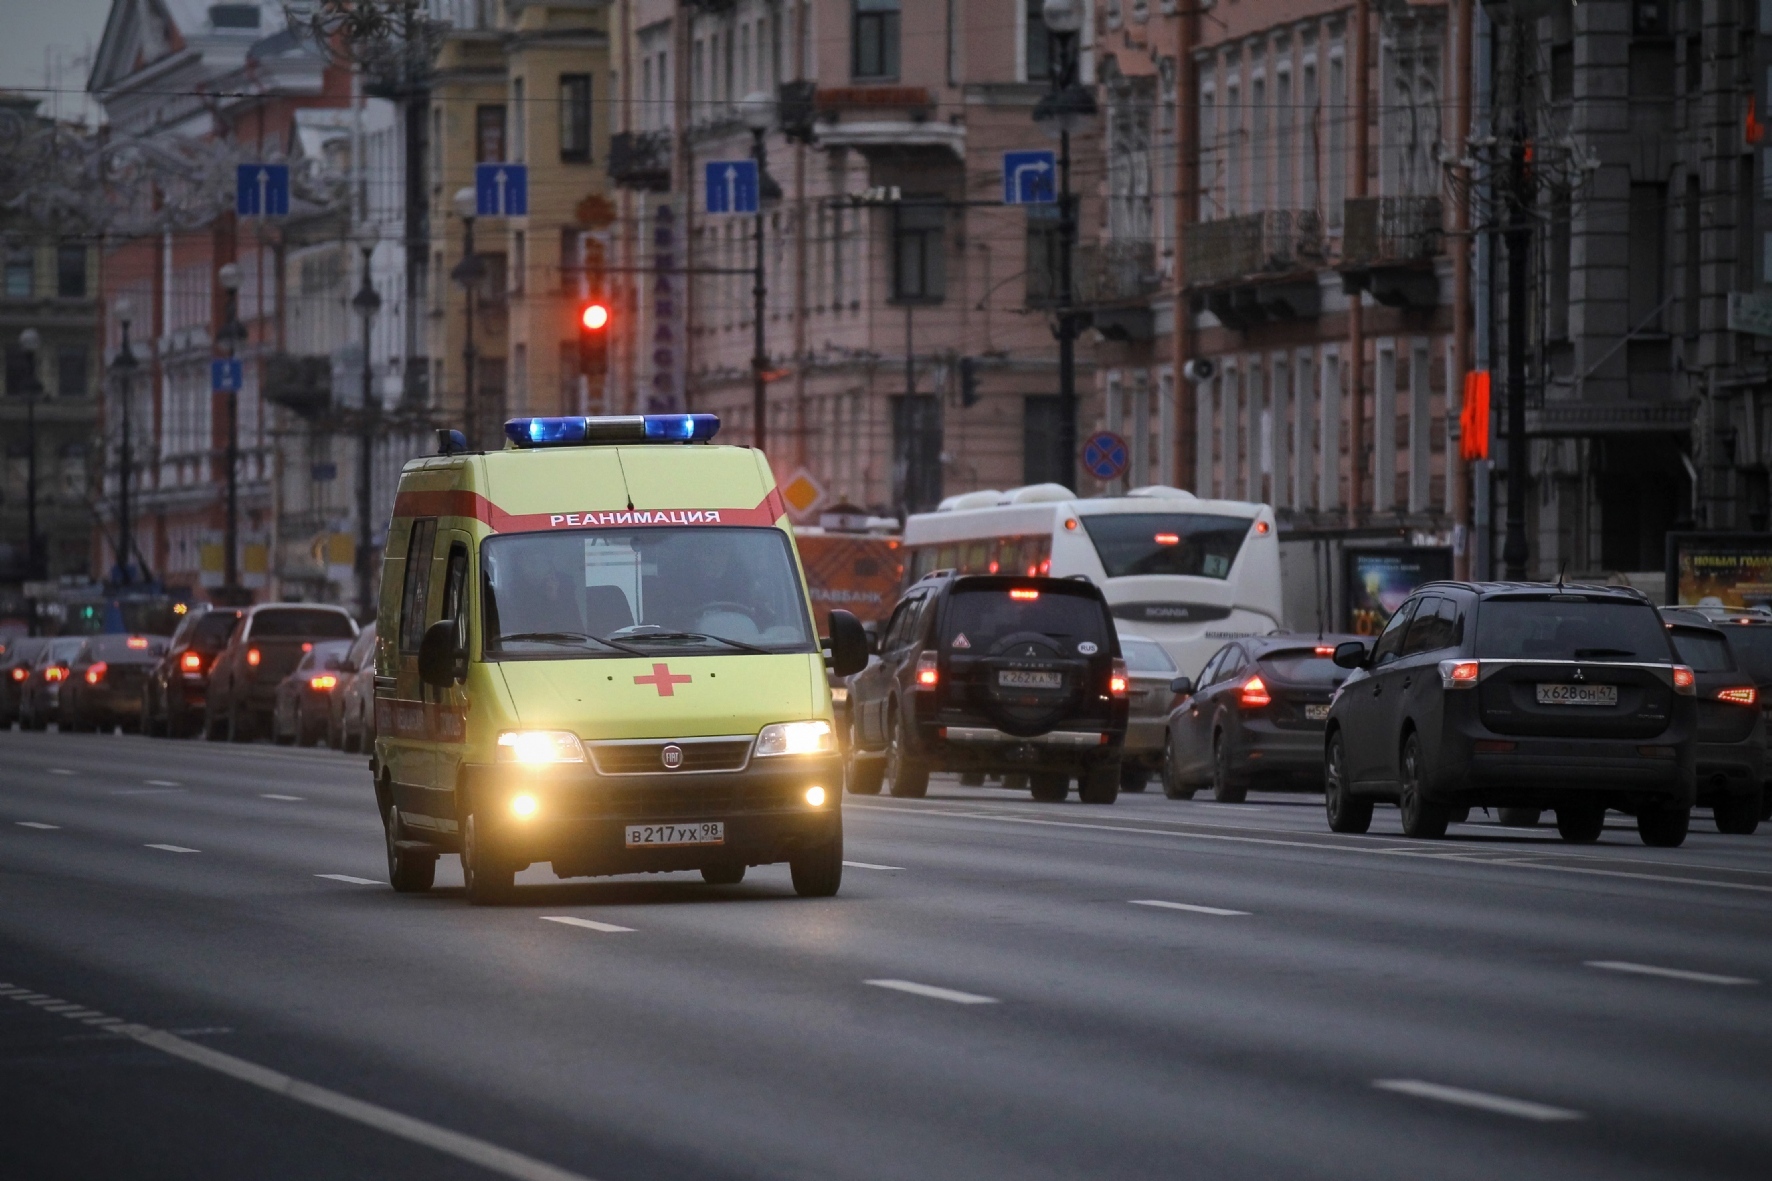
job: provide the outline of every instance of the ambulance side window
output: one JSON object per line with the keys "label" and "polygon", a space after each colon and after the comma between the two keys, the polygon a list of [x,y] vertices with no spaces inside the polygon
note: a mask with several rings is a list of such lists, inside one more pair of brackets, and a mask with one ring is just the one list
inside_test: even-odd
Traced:
{"label": "ambulance side window", "polygon": [[468,564],[466,547],[458,543],[451,546],[447,565],[442,604],[439,620],[455,620],[457,645],[466,648],[467,628],[465,594]]}
{"label": "ambulance side window", "polygon": [[406,555],[400,626],[400,648],[403,653],[416,654],[420,648],[426,624],[426,611],[437,522],[432,518],[414,522]]}

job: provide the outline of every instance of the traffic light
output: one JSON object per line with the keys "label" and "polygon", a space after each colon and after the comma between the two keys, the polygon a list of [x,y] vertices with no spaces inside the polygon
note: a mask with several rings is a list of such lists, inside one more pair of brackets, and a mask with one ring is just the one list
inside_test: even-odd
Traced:
{"label": "traffic light", "polygon": [[979,359],[968,356],[959,358],[959,367],[961,403],[962,407],[971,407],[980,401],[979,382]]}
{"label": "traffic light", "polygon": [[592,382],[599,381],[608,368],[610,309],[604,301],[597,299],[584,303],[579,315],[579,351],[580,371]]}

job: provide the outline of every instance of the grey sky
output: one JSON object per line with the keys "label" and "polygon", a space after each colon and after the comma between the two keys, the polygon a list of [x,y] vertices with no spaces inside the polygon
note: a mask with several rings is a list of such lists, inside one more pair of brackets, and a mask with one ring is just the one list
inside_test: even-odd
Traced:
{"label": "grey sky", "polygon": [[[60,86],[78,91],[83,89],[88,68],[86,63],[75,64],[72,59],[96,48],[111,7],[111,0],[0,0],[0,89],[20,89],[45,85],[46,50],[54,49],[62,63]],[[70,118],[86,108],[77,93],[57,96],[41,95],[45,114],[59,101],[59,114]]]}

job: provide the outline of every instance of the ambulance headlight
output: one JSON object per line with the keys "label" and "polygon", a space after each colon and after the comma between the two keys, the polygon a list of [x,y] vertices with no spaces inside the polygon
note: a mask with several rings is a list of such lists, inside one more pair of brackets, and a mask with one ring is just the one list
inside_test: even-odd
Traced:
{"label": "ambulance headlight", "polygon": [[760,731],[755,749],[756,756],[835,754],[836,750],[835,734],[830,724],[822,720],[779,723],[766,726]]}
{"label": "ambulance headlight", "polygon": [[507,731],[499,734],[497,741],[497,761],[502,762],[529,764],[585,762],[585,752],[577,736],[569,731]]}

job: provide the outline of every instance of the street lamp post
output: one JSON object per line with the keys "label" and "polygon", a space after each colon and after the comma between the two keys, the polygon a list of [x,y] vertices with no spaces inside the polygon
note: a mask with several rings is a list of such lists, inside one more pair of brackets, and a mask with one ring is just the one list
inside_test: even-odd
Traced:
{"label": "street lamp post", "polygon": [[1058,446],[1067,484],[1075,486],[1078,408],[1076,386],[1075,344],[1080,326],[1075,310],[1073,257],[1078,225],[1076,198],[1071,189],[1071,134],[1092,122],[1098,110],[1091,92],[1079,83],[1079,35],[1084,17],[1083,0],[1045,0],[1042,14],[1053,48],[1048,92],[1036,104],[1033,119],[1058,135],[1059,268],[1055,335],[1058,341],[1060,421]]}
{"label": "street lamp post", "polygon": [[[238,383],[229,380],[227,394],[227,440],[225,457],[226,489],[223,602],[237,606],[242,600],[239,561],[238,469],[239,465],[239,398]],[[225,292],[224,321],[218,334],[226,358],[231,361],[235,358],[240,344],[246,339],[247,330],[238,318],[238,293],[242,275],[237,264],[228,262],[219,269],[218,279]]]}
{"label": "street lamp post", "polygon": [[762,190],[766,164],[765,138],[775,119],[774,103],[768,96],[759,92],[747,96],[742,102],[742,117],[752,136],[752,155],[758,175],[758,201],[754,217],[753,324],[753,355],[751,360],[753,404],[753,446],[764,451],[767,445],[767,394],[765,376],[768,364],[765,333],[766,291],[764,225]]}
{"label": "street lamp post", "polygon": [[382,301],[372,282],[372,258],[378,238],[373,231],[366,231],[357,239],[362,261],[361,284],[351,303],[361,317],[362,343],[360,430],[356,496],[357,502],[357,532],[354,560],[358,617],[365,622],[373,618],[371,549],[373,500],[372,487],[374,450],[379,423],[380,403],[373,391],[372,366],[372,320],[380,308]]}
{"label": "street lamp post", "polygon": [[464,372],[464,432],[469,448],[478,447],[479,431],[476,380],[477,352],[475,338],[475,316],[477,289],[484,267],[475,250],[474,227],[477,211],[477,194],[473,187],[463,187],[454,194],[453,202],[464,227],[463,258],[452,273],[454,278],[463,285],[465,292],[465,336],[463,348]]}
{"label": "street lamp post", "polygon": [[[42,576],[39,560],[40,547],[37,520],[37,443],[35,414],[36,404],[41,392],[41,384],[37,375],[38,355],[41,345],[40,335],[35,328],[27,328],[20,334],[19,343],[25,354],[27,380],[24,390],[27,412],[27,462],[26,467],[27,511],[26,566],[29,577],[35,579]],[[35,629],[35,613],[33,609],[31,628]]]}
{"label": "street lamp post", "polygon": [[119,481],[118,496],[118,581],[125,586],[133,585],[131,501],[130,488],[132,476],[132,441],[131,408],[133,389],[133,373],[137,363],[129,340],[134,303],[125,295],[115,302],[114,310],[120,326],[120,348],[112,364],[118,379],[118,394],[120,409]]}

